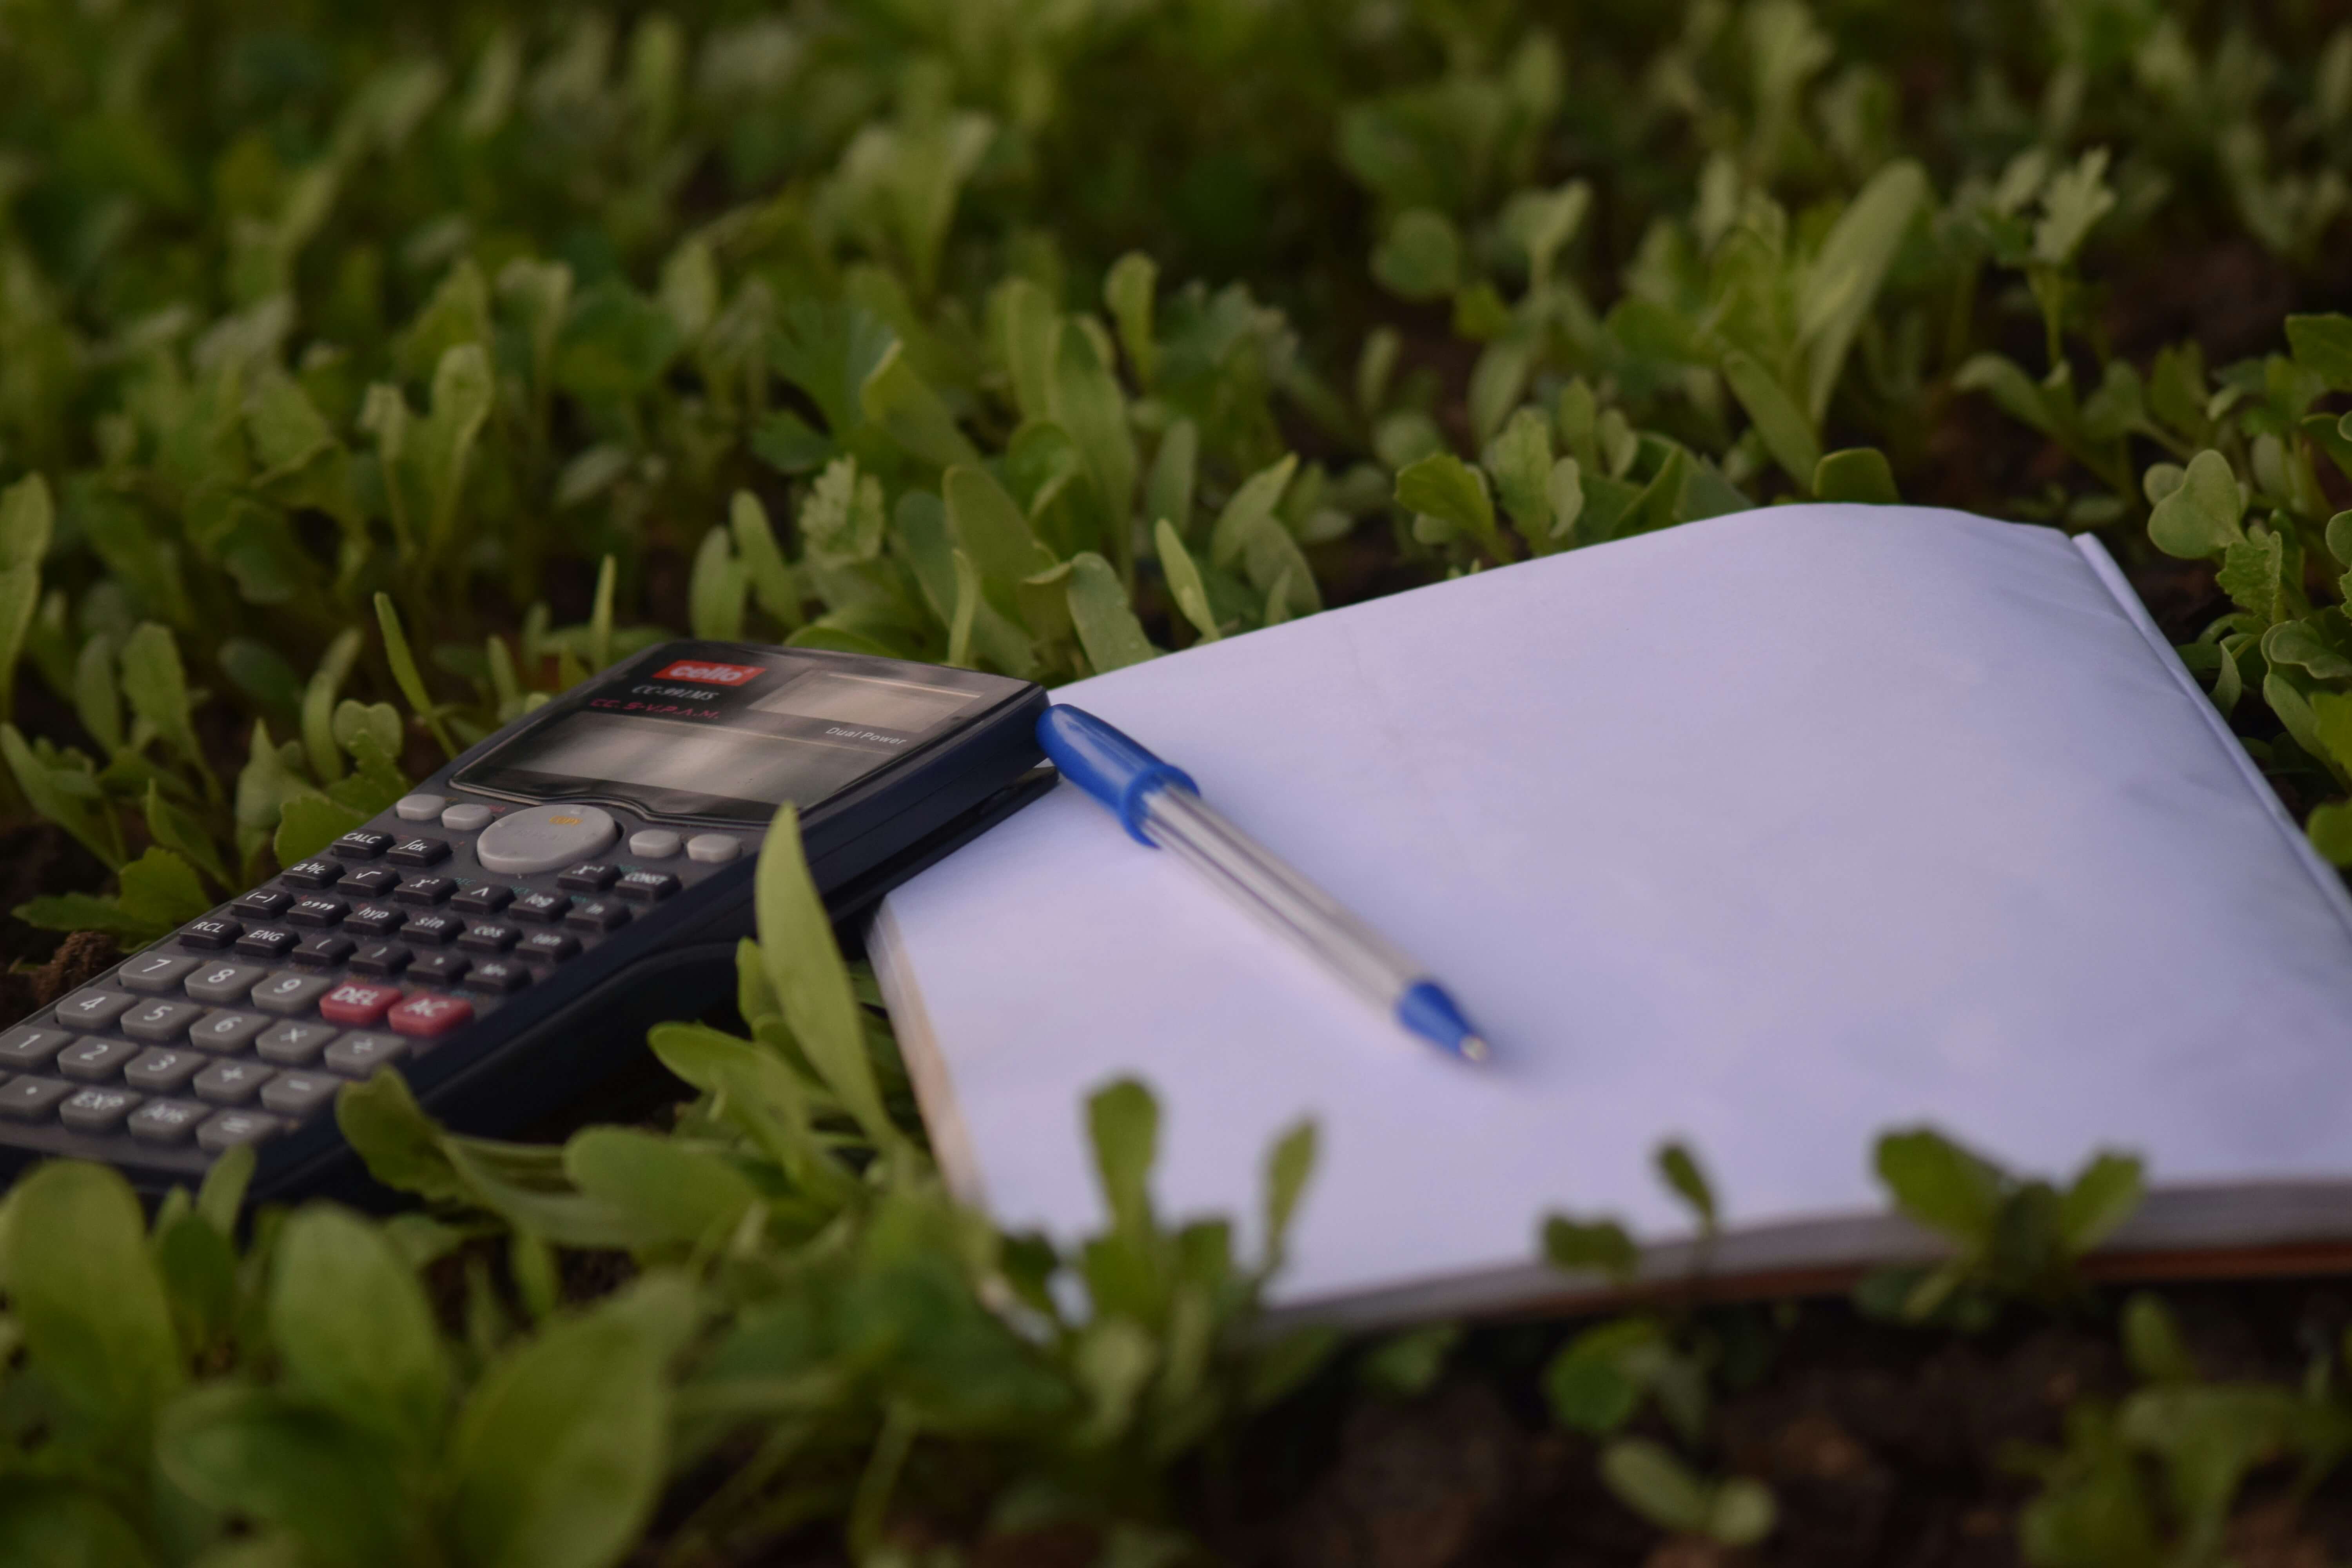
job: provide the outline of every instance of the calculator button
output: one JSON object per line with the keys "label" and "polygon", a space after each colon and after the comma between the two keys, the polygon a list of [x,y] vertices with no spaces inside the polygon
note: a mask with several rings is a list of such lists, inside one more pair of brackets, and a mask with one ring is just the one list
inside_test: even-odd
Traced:
{"label": "calculator button", "polygon": [[380,978],[390,977],[405,969],[415,957],[409,949],[394,943],[375,943],[360,948],[349,960],[349,966],[355,973]]}
{"label": "calculator button", "polygon": [[282,1016],[307,1015],[319,997],[331,988],[331,982],[324,977],[281,971],[259,984],[250,994],[250,1004],[267,1012]]}
{"label": "calculator button", "polygon": [[367,936],[383,936],[396,931],[408,921],[406,912],[388,905],[366,903],[353,910],[345,919],[343,930]]}
{"label": "calculator button", "polygon": [[414,794],[403,797],[394,803],[394,811],[400,820],[413,822],[431,821],[438,817],[446,803],[446,797],[429,794]]}
{"label": "calculator button", "polygon": [[320,1001],[320,1009],[322,1016],[333,1023],[349,1026],[371,1026],[380,1021],[385,1012],[401,998],[398,987],[353,981],[339,984]]}
{"label": "calculator button", "polygon": [[510,889],[499,885],[490,884],[467,889],[452,899],[451,907],[463,912],[474,915],[488,915],[499,913],[512,901],[514,895]]}
{"label": "calculator button", "polygon": [[60,1080],[20,1076],[0,1086],[0,1117],[21,1121],[47,1121],[58,1102],[73,1092],[76,1086]]}
{"label": "calculator button", "polygon": [[124,1068],[124,1079],[133,1087],[151,1093],[169,1093],[178,1091],[208,1060],[194,1050],[149,1049]]}
{"label": "calculator button", "polygon": [[140,1102],[142,1096],[126,1090],[84,1088],[67,1098],[59,1107],[59,1118],[66,1126],[76,1131],[94,1132],[112,1131]]}
{"label": "calculator button", "polygon": [[657,860],[673,858],[679,853],[682,843],[680,834],[666,829],[645,829],[634,833],[627,841],[628,852],[635,858]]}
{"label": "calculator button", "polygon": [[391,835],[362,829],[347,833],[335,839],[329,847],[329,852],[339,859],[356,861],[370,861],[380,858],[398,841]]}
{"label": "calculator button", "polygon": [[278,1076],[264,1086],[260,1093],[260,1102],[268,1110],[298,1120],[308,1115],[331,1100],[341,1087],[341,1080],[321,1073],[285,1073]]}
{"label": "calculator button", "polygon": [[246,918],[259,921],[268,921],[279,918],[295,900],[295,894],[284,889],[265,888],[253,890],[234,901],[231,907],[234,912]]}
{"label": "calculator button", "polygon": [[620,877],[620,868],[608,863],[585,862],[571,867],[559,874],[557,880],[559,887],[580,891],[599,892],[608,888]]}
{"label": "calculator button", "polygon": [[206,950],[218,950],[226,948],[242,933],[243,926],[238,921],[219,917],[209,917],[188,923],[178,933],[178,939],[184,946]]}
{"label": "calculator button", "polygon": [[258,966],[232,964],[205,965],[189,976],[185,984],[186,994],[196,1000],[215,1004],[227,1004],[242,1001],[252,989],[269,972]]}
{"label": "calculator button", "polygon": [[638,869],[629,871],[621,877],[614,889],[623,898],[640,902],[656,902],[677,891],[681,884],[677,877],[667,873]]}
{"label": "calculator button", "polygon": [[625,903],[611,899],[583,899],[577,900],[562,922],[571,929],[595,931],[608,931],[626,923],[633,913]]}
{"label": "calculator button", "polygon": [[400,874],[387,867],[363,867],[348,872],[338,885],[341,890],[370,898],[386,897],[399,885]]}
{"label": "calculator button", "polygon": [[328,1047],[324,1054],[324,1065],[337,1073],[349,1077],[363,1077],[373,1072],[378,1067],[395,1060],[406,1054],[407,1043],[398,1036],[380,1033],[356,1033],[347,1035]]}
{"label": "calculator button", "polygon": [[341,899],[327,896],[310,896],[297,901],[285,914],[286,923],[294,926],[317,929],[332,927],[342,921],[351,906]]}
{"label": "calculator button", "polygon": [[476,963],[464,979],[467,989],[499,994],[511,994],[531,984],[533,978],[530,970],[520,963],[509,959],[495,959]]}
{"label": "calculator button", "polygon": [[212,1103],[232,1105],[242,1104],[250,1100],[268,1079],[274,1076],[273,1070],[252,1061],[225,1060],[215,1062],[200,1072],[194,1079],[192,1088],[197,1097]]}
{"label": "calculator button", "polygon": [[249,931],[235,943],[235,950],[241,954],[270,960],[281,960],[298,945],[301,939],[299,932],[279,927],[271,927]]}
{"label": "calculator button", "polygon": [[430,1038],[446,1035],[472,1021],[473,1006],[460,998],[422,991],[412,995],[390,1012],[386,1020],[394,1030],[404,1036]]}
{"label": "calculator button", "polygon": [[524,894],[513,900],[507,912],[510,918],[540,923],[554,922],[569,909],[572,901],[569,895],[532,892]]}
{"label": "calculator button", "polygon": [[281,880],[307,889],[322,889],[333,886],[342,874],[342,868],[328,860],[315,858],[302,861],[285,868],[281,873]]}
{"label": "calculator button", "polygon": [[618,836],[618,826],[607,813],[593,805],[574,805],[541,806],[512,812],[487,828],[476,843],[476,853],[483,867],[496,873],[516,875],[551,870],[600,852]]}
{"label": "calculator button", "polygon": [[117,972],[117,982],[129,989],[152,994],[178,992],[183,979],[201,963],[203,960],[157,953],[146,953],[131,959]]}
{"label": "calculator button", "polygon": [[415,868],[429,867],[447,858],[451,852],[449,844],[444,839],[419,837],[403,841],[390,849],[385,858],[396,864]]}
{"label": "calculator button", "polygon": [[205,1011],[200,1005],[186,1001],[165,1000],[145,1004],[126,1014],[118,1026],[122,1033],[135,1039],[152,1044],[166,1044],[179,1039]]}
{"label": "calculator button", "polygon": [[224,1051],[240,1051],[275,1020],[258,1012],[236,1011],[218,1011],[211,1014],[190,1029],[189,1037],[192,1044],[212,1050]]}
{"label": "calculator button", "polygon": [[137,1003],[138,999],[126,994],[94,988],[76,993],[58,1005],[57,1016],[59,1022],[79,1029],[96,1030],[105,1028]]}
{"label": "calculator button", "polygon": [[92,1038],[79,1041],[68,1047],[56,1059],[55,1069],[69,1079],[90,1083],[100,1082],[112,1078],[142,1048],[123,1040]]}
{"label": "calculator button", "polygon": [[424,946],[442,946],[453,941],[464,928],[464,922],[456,916],[437,912],[418,915],[408,921],[401,929],[399,934],[404,940]]}
{"label": "calculator button", "polygon": [[685,847],[688,858],[695,862],[709,864],[723,864],[735,859],[741,851],[740,840],[732,836],[713,833],[698,835],[688,840]]}
{"label": "calculator button", "polygon": [[577,954],[581,945],[575,938],[557,931],[535,932],[524,940],[516,950],[519,956],[550,962],[561,962]]}
{"label": "calculator button", "polygon": [[499,954],[513,947],[522,935],[516,926],[497,922],[486,921],[470,924],[458,939],[457,946],[470,952]]}
{"label": "calculator button", "polygon": [[206,1115],[209,1108],[188,1101],[151,1100],[132,1113],[126,1123],[129,1131],[136,1138],[158,1143],[174,1143],[184,1140]]}
{"label": "calculator button", "polygon": [[332,934],[323,934],[310,938],[298,946],[289,956],[293,963],[310,967],[330,967],[341,964],[355,950],[356,942],[350,938]]}
{"label": "calculator button", "polygon": [[442,826],[455,831],[470,832],[480,829],[490,821],[494,814],[488,806],[473,803],[466,803],[449,806],[440,814]]}
{"label": "calculator button", "polygon": [[439,984],[454,984],[462,978],[470,966],[471,960],[457,952],[437,952],[419,955],[405,973],[408,981]]}
{"label": "calculator button", "polygon": [[209,1152],[221,1152],[235,1146],[257,1142],[276,1134],[283,1125],[278,1119],[262,1113],[244,1110],[226,1110],[215,1115],[197,1128],[196,1138],[200,1148]]}
{"label": "calculator button", "polygon": [[256,1052],[264,1059],[279,1065],[302,1066],[315,1060],[329,1042],[336,1038],[339,1031],[326,1025],[314,1023],[289,1022],[278,1026],[258,1037],[255,1045]]}
{"label": "calculator button", "polygon": [[74,1037],[62,1030],[31,1027],[21,1027],[0,1033],[0,1065],[11,1069],[20,1070],[47,1066]]}
{"label": "calculator button", "polygon": [[458,889],[458,884],[450,878],[436,876],[427,876],[408,879],[394,890],[393,897],[395,902],[415,906],[436,906],[447,900]]}

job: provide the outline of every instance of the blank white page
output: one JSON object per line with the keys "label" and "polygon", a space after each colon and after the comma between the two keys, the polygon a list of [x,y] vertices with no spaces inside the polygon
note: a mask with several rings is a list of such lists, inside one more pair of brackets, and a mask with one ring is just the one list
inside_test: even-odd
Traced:
{"label": "blank white page", "polygon": [[1687,1139],[1711,1170],[1735,1226],[1876,1211],[1870,1143],[1889,1126],[1928,1121],[2021,1170],[2071,1170],[2097,1144],[2137,1148],[2171,1183],[2352,1173],[2352,910],[2111,574],[2061,533],[1929,510],[1797,506],[1726,517],[1453,581],[1172,655],[1061,691],[1192,773],[1211,802],[1425,963],[1493,1039],[1495,1062],[1470,1068],[1417,1046],[1068,784],[890,896],[878,941],[923,1090],[950,1180],[1004,1223],[1074,1237],[1100,1224],[1082,1129],[1082,1096],[1121,1074],[1148,1080],[1162,1102],[1162,1211],[1255,1215],[1264,1149],[1295,1118],[1318,1119],[1323,1149],[1279,1298],[1296,1304],[1474,1275],[1528,1262],[1546,1211],[1615,1212],[1652,1238],[1687,1228],[1648,1163],[1663,1137]]}

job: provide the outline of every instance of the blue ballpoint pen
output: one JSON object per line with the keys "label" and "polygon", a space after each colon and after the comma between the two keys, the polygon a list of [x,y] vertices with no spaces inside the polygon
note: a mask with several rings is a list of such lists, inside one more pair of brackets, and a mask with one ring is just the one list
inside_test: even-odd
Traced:
{"label": "blue ballpoint pen", "polygon": [[1037,739],[1062,773],[1109,808],[1134,838],[1149,847],[1171,849],[1227,894],[1321,962],[1335,976],[1411,1033],[1465,1060],[1483,1061],[1489,1048],[1446,991],[1418,964],[1202,802],[1192,778],[1100,719],[1068,705],[1055,705],[1037,720]]}

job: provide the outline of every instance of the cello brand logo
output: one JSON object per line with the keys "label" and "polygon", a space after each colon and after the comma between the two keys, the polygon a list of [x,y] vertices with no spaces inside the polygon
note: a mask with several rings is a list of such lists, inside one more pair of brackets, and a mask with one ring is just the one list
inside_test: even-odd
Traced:
{"label": "cello brand logo", "polygon": [[681,659],[654,673],[654,679],[672,679],[732,688],[743,685],[765,673],[764,668],[688,660]]}

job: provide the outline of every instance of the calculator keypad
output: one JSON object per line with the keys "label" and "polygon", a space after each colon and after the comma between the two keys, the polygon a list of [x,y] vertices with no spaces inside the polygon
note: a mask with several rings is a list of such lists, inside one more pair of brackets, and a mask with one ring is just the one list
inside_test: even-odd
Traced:
{"label": "calculator keypad", "polygon": [[610,842],[593,858],[524,876],[489,874],[474,853],[474,839],[504,812],[463,801],[439,812],[359,828],[124,962],[114,973],[21,1024],[0,1029],[0,1129],[48,1127],[84,1136],[212,1155],[329,1117],[341,1087],[436,1049],[712,869],[653,851],[667,829],[642,829],[649,847]]}

